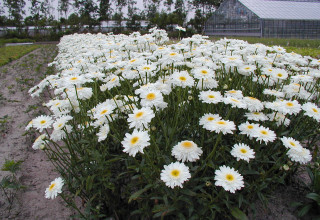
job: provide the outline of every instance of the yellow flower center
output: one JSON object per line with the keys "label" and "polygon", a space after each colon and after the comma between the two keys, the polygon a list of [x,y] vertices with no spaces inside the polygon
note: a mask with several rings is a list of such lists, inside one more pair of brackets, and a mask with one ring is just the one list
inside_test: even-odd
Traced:
{"label": "yellow flower center", "polygon": [[56,184],[54,183],[52,183],[49,187],[49,191],[52,191]]}
{"label": "yellow flower center", "polygon": [[263,131],[262,129],[261,134],[266,135],[268,134],[268,132],[264,130]]}
{"label": "yellow flower center", "polygon": [[204,75],[208,74],[208,71],[204,70],[201,70],[201,73]]}
{"label": "yellow flower center", "polygon": [[208,121],[212,121],[216,118],[210,116],[210,117],[207,118]]}
{"label": "yellow flower center", "polygon": [[208,97],[212,99],[216,97],[213,95],[208,95]]}
{"label": "yellow flower center", "polygon": [[289,102],[285,104],[289,107],[295,106],[294,105],[294,104],[290,102]]}
{"label": "yellow flower center", "polygon": [[234,57],[229,57],[229,60],[233,61],[237,59]]}
{"label": "yellow flower center", "polygon": [[250,67],[246,67],[245,70],[250,70],[251,68]]}
{"label": "yellow flower center", "polygon": [[182,76],[181,76],[178,78],[182,81],[186,81],[186,77]]}
{"label": "yellow flower center", "polygon": [[116,80],[116,77],[115,77],[111,79],[112,82]]}
{"label": "yellow flower center", "polygon": [[171,175],[174,177],[179,177],[180,173],[180,170],[175,169],[171,171]]}
{"label": "yellow flower center", "polygon": [[76,77],[71,77],[73,78],[69,79],[73,81],[79,79]]}
{"label": "yellow flower center", "polygon": [[234,180],[234,176],[231,174],[227,174],[226,176],[226,180],[229,181],[233,181]]}
{"label": "yellow flower center", "polygon": [[253,129],[254,128],[253,125],[248,125],[247,128],[249,129]]}
{"label": "yellow flower center", "polygon": [[57,127],[62,127],[64,125],[61,123],[57,125],[59,126]]}
{"label": "yellow flower center", "polygon": [[318,113],[318,110],[316,108],[312,108],[313,112]]}
{"label": "yellow flower center", "polygon": [[132,145],[136,144],[138,142],[139,138],[140,137],[133,137],[130,142]]}
{"label": "yellow flower center", "polygon": [[151,68],[147,66],[142,69],[146,70],[150,70]]}
{"label": "yellow flower center", "polygon": [[46,123],[46,120],[42,120],[41,119],[40,124],[42,124],[42,125]]}
{"label": "yellow flower center", "polygon": [[253,112],[253,114],[257,115],[261,115],[260,114],[259,112]]}
{"label": "yellow flower center", "polygon": [[136,118],[140,118],[144,113],[145,112],[138,112],[135,116]]}
{"label": "yellow flower center", "polygon": [[217,124],[224,125],[227,123],[224,121],[218,121]]}
{"label": "yellow flower center", "polygon": [[232,90],[228,92],[231,93],[233,94],[237,92],[233,90]]}
{"label": "yellow flower center", "polygon": [[277,74],[278,77],[282,77],[284,75],[280,73]]}
{"label": "yellow flower center", "polygon": [[189,141],[184,141],[184,143],[183,141],[181,145],[186,148],[191,148],[193,145],[193,143]]}
{"label": "yellow flower center", "polygon": [[147,100],[154,100],[156,96],[154,93],[149,93],[146,97]]}
{"label": "yellow flower center", "polygon": [[235,102],[239,102],[240,101],[233,98],[230,99]]}
{"label": "yellow flower center", "polygon": [[241,147],[240,152],[244,154],[247,153],[247,150],[243,148],[242,149]]}
{"label": "yellow flower center", "polygon": [[289,144],[294,147],[296,147],[296,144],[294,142],[290,141]]}
{"label": "yellow flower center", "polygon": [[173,53],[168,54],[171,56],[173,56],[177,55],[177,54],[173,52]]}
{"label": "yellow flower center", "polygon": [[136,60],[137,59],[133,59],[128,62],[132,63],[136,61]]}
{"label": "yellow flower center", "polygon": [[108,111],[106,109],[100,112],[102,113],[99,114],[103,115]]}

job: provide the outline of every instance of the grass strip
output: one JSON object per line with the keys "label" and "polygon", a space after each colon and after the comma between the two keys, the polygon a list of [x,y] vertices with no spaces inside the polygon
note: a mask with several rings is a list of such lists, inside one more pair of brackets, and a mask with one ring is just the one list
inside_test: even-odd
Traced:
{"label": "grass strip", "polygon": [[40,47],[39,45],[19,45],[21,46],[16,46],[0,47],[0,66],[2,66],[14,60],[18,59],[24,55]]}

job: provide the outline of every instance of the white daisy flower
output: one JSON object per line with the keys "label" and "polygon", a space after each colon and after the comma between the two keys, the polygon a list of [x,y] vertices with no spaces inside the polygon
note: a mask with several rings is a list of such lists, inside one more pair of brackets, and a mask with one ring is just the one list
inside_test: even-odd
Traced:
{"label": "white daisy flower", "polygon": [[151,144],[149,143],[150,139],[150,138],[147,132],[148,131],[142,131],[134,130],[132,134],[126,133],[125,136],[124,140],[121,143],[124,148],[123,151],[124,152],[128,153],[131,156],[135,157],[135,155],[139,152],[143,154],[143,149]]}
{"label": "white daisy flower", "polygon": [[235,144],[232,149],[231,151],[231,155],[238,159],[236,160],[239,161],[241,159],[246,161],[249,162],[249,160],[255,158],[255,153],[248,145],[241,143],[239,144]]}
{"label": "white daisy flower", "polygon": [[222,132],[224,134],[228,134],[226,133],[232,134],[235,129],[236,131],[236,128],[234,122],[227,120],[216,120],[206,126],[206,129],[218,133]]}
{"label": "white daisy flower", "polygon": [[284,114],[288,114],[290,115],[294,114],[294,115],[298,114],[301,110],[301,106],[297,100],[287,101],[288,100],[283,100],[282,102],[281,100],[281,105],[279,109],[280,112]]}
{"label": "white daisy flower", "polygon": [[52,181],[47,189],[46,188],[45,194],[45,198],[49,199],[53,199],[56,198],[58,194],[62,192],[62,188],[64,184],[64,180],[60,177],[57,178],[53,181]]}
{"label": "white daisy flower", "polygon": [[252,97],[244,97],[243,99],[244,103],[248,106],[246,108],[250,111],[259,111],[263,110],[264,106],[261,101],[256,98]]}
{"label": "white daisy flower", "polygon": [[215,184],[217,186],[221,186],[227,191],[232,192],[230,193],[235,193],[236,190],[240,190],[243,186],[244,188],[244,183],[242,175],[240,174],[232,168],[224,165],[219,168],[220,169],[215,171],[215,175],[214,180],[216,181]]}
{"label": "white daisy flower", "polygon": [[296,140],[290,137],[282,137],[281,140],[286,148],[291,149],[295,149],[293,150],[299,151],[301,152],[303,147],[302,146],[299,141]]}
{"label": "white daisy flower", "polygon": [[155,90],[145,90],[141,91],[140,96],[142,100],[141,101],[141,105],[144,107],[151,107],[156,106],[154,107],[162,109],[164,108],[168,105],[167,104],[163,99],[163,96],[160,91],[153,89]]}
{"label": "white daisy flower", "polygon": [[247,122],[240,124],[238,127],[240,131],[240,135],[241,134],[247,135],[250,139],[255,136],[254,135],[254,134],[256,131],[260,126],[259,124],[249,123],[251,122]]}
{"label": "white daisy flower", "polygon": [[305,115],[306,115],[318,121],[319,123],[320,121],[320,109],[316,104],[309,102],[306,103],[302,105],[302,109],[305,111]]}
{"label": "white daisy flower", "polygon": [[174,86],[179,86],[183,88],[190,87],[192,87],[194,84],[194,79],[189,75],[187,71],[182,71],[180,72],[174,72],[171,76],[171,81]]}
{"label": "white daisy flower", "polygon": [[200,79],[197,84],[197,88],[201,90],[206,89],[213,89],[218,87],[218,82],[213,78],[208,78],[204,79]]}
{"label": "white daisy flower", "polygon": [[160,177],[163,182],[165,182],[166,186],[173,188],[176,186],[183,188],[183,186],[182,184],[186,181],[191,178],[191,173],[190,175],[189,168],[184,164],[179,162],[175,162],[168,165],[165,165],[163,170],[161,172]]}
{"label": "white daisy flower", "polygon": [[198,79],[205,79],[214,78],[215,74],[214,70],[204,67],[200,67],[193,69],[192,72],[195,78]]}
{"label": "white daisy flower", "polygon": [[303,164],[305,164],[311,161],[312,160],[312,156],[309,150],[305,148],[302,148],[301,152],[291,148],[287,153],[288,156],[292,161],[297,162]]}
{"label": "white daisy flower", "polygon": [[212,103],[215,104],[221,102],[223,97],[222,96],[220,92],[218,91],[212,91],[208,90],[210,91],[201,91],[199,95],[199,99],[203,101],[205,103],[210,103],[208,104]]}
{"label": "white daisy flower", "polygon": [[227,91],[226,91],[224,95],[228,97],[229,96],[240,99],[243,98],[243,95],[241,90],[229,90]]}
{"label": "white daisy flower", "polygon": [[274,131],[273,131],[268,128],[266,128],[262,126],[260,126],[260,127],[256,129],[256,130],[253,134],[253,136],[257,138],[256,140],[261,142],[264,141],[265,143],[272,142],[276,139],[276,135]]}
{"label": "white daisy flower", "polygon": [[268,118],[264,113],[260,112],[251,112],[249,113],[245,113],[245,117],[246,116],[248,120],[260,121],[264,121],[268,120]]}
{"label": "white daisy flower", "polygon": [[224,98],[223,97],[223,102],[226,104],[232,104],[230,105],[234,108],[240,108],[244,109],[247,108],[247,104],[241,100],[237,98],[229,96],[228,96]]}
{"label": "white daisy flower", "polygon": [[268,95],[272,95],[279,98],[282,98],[286,95],[282,92],[277,90],[265,89],[264,88],[263,94]]}
{"label": "white daisy flower", "polygon": [[173,156],[178,160],[183,162],[187,161],[188,162],[193,162],[199,159],[200,155],[204,152],[197,146],[197,144],[192,141],[189,141],[185,140],[187,141],[182,141],[173,147],[172,152],[172,156]]}
{"label": "white daisy flower", "polygon": [[148,128],[148,125],[155,116],[153,110],[148,107],[144,107],[140,109],[137,109],[137,108],[133,110],[133,114],[129,114],[128,116],[129,116],[127,120],[129,124],[129,128],[135,128],[139,129]]}
{"label": "white daisy flower", "polygon": [[98,138],[98,142],[100,142],[106,139],[108,134],[110,130],[109,124],[105,124],[99,128],[99,132],[97,134]]}
{"label": "white daisy flower", "polygon": [[35,128],[41,132],[44,130],[42,129],[50,128],[53,122],[52,117],[43,115],[39,116],[32,120],[33,121],[32,123],[34,128]]}

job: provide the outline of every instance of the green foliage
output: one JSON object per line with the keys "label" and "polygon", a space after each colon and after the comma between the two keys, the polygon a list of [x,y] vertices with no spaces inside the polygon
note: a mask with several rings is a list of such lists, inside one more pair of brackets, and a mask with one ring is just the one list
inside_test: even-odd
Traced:
{"label": "green foliage", "polygon": [[0,183],[0,187],[9,204],[9,212],[15,198],[17,192],[25,188],[20,182],[17,178],[17,172],[21,169],[21,165],[23,161],[19,161],[9,160],[6,159],[1,169],[2,171],[6,171],[9,172],[9,175],[4,176],[1,181]]}
{"label": "green foliage", "polygon": [[24,45],[22,46],[15,46],[1,47],[0,50],[0,66],[2,66],[12,61],[17,59],[30,52],[40,47],[39,45]]}
{"label": "green foliage", "polygon": [[305,195],[306,199],[307,199],[305,203],[301,202],[296,202],[292,203],[292,206],[296,208],[298,217],[310,216],[311,219],[316,219],[320,218],[320,168],[319,164],[320,160],[320,156],[318,158],[314,164],[310,165],[307,166],[307,172],[309,177],[311,181],[310,184],[305,186],[306,188],[307,194]]}

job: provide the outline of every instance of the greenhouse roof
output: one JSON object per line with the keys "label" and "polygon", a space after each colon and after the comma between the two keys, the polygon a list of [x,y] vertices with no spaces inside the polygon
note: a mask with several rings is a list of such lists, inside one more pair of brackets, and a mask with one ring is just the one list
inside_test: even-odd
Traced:
{"label": "greenhouse roof", "polygon": [[320,20],[320,1],[295,1],[273,0],[238,0],[259,17],[263,19],[278,19],[299,20]]}

